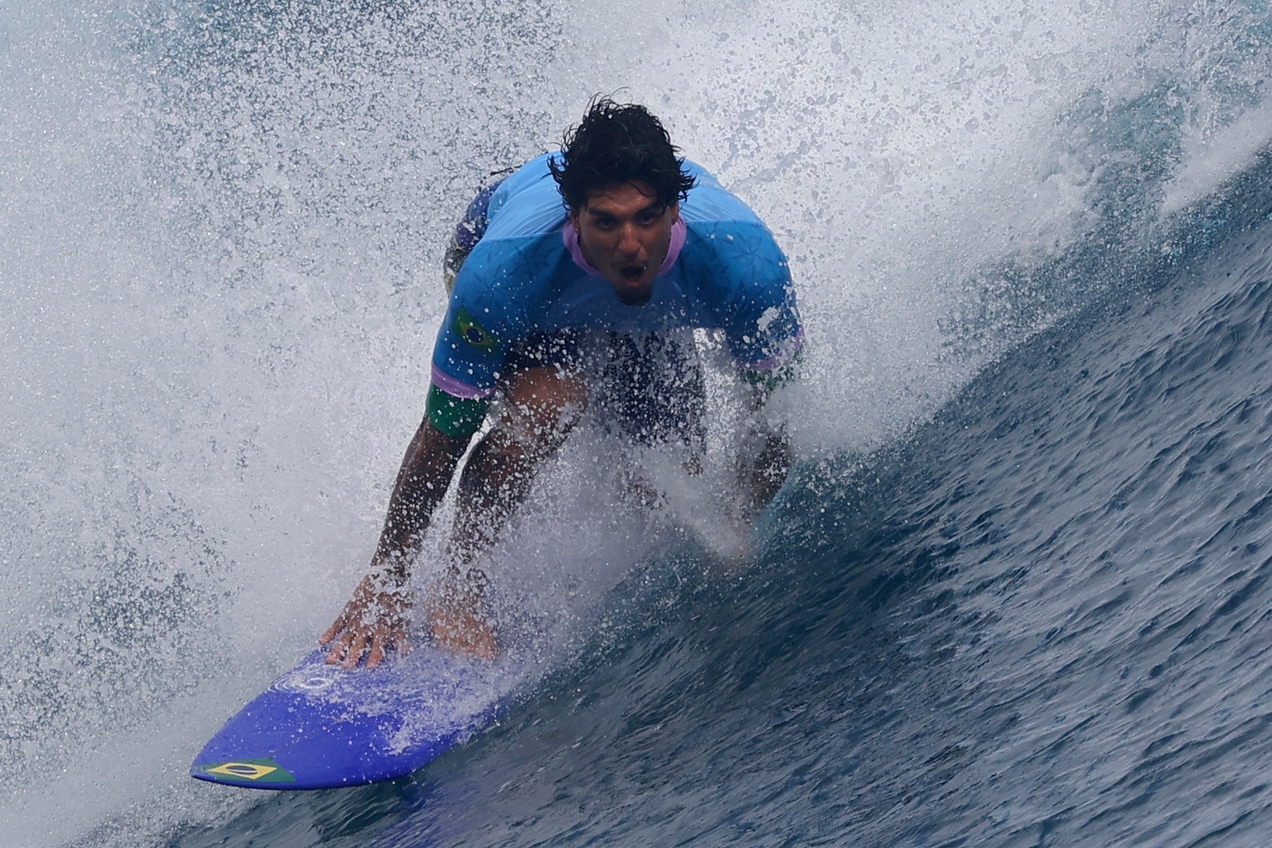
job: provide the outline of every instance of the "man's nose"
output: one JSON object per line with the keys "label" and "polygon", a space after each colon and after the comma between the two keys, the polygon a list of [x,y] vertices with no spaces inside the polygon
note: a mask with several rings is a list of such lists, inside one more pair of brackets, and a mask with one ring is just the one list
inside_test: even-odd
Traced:
{"label": "man's nose", "polygon": [[642,246],[638,236],[637,228],[631,224],[627,224],[622,227],[620,231],[619,250],[625,254],[635,254],[639,252]]}

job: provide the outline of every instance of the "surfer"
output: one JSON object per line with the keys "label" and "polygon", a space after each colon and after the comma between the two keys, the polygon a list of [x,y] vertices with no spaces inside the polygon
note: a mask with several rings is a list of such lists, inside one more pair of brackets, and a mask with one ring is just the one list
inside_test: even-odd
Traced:
{"label": "surfer", "polygon": [[499,651],[494,627],[484,607],[486,575],[475,565],[528,494],[537,468],[558,449],[589,408],[614,436],[646,444],[681,444],[691,469],[700,460],[705,436],[703,378],[691,332],[694,327],[721,330],[733,361],[749,386],[754,449],[738,459],[739,485],[751,515],[769,503],[783,483],[789,464],[788,438],[759,415],[774,388],[789,379],[803,337],[786,259],[758,217],[703,169],[680,157],[660,121],[642,106],[597,97],[578,126],[566,134],[561,153],[541,155],[477,196],[458,228],[446,260],[449,308],[437,336],[424,418],[405,453],[369,572],[321,641],[330,647],[328,663],[379,665],[390,646],[404,648],[412,601],[406,586],[413,557],[474,435],[492,418],[459,475],[456,516],[447,549],[448,567],[426,606],[433,640],[455,653],[493,659]]}

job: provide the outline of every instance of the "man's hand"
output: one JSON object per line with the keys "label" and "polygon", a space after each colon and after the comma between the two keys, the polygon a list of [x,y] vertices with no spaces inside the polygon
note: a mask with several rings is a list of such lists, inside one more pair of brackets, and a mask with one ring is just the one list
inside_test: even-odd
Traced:
{"label": "man's hand", "polygon": [[366,653],[366,668],[374,668],[381,664],[390,646],[405,654],[410,648],[407,635],[411,602],[408,590],[392,578],[381,573],[373,573],[364,577],[337,619],[320,637],[320,644],[333,646],[325,661],[329,664],[343,663],[344,668],[354,668]]}
{"label": "man's hand", "polygon": [[440,647],[455,654],[492,661],[498,657],[499,647],[485,597],[486,577],[479,569],[470,569],[464,576],[453,566],[444,576],[429,606],[430,624],[433,637]]}

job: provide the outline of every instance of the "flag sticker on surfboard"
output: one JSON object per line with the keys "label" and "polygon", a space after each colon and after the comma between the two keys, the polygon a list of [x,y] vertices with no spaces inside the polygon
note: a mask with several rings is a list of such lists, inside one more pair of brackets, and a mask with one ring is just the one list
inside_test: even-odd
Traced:
{"label": "flag sticker on surfboard", "polygon": [[240,787],[279,790],[324,789],[367,784],[406,776],[489,726],[506,705],[530,664],[529,658],[508,655],[495,663],[456,657],[426,642],[408,654],[395,656],[375,669],[345,669],[325,663],[328,649],[318,648],[229,719],[197,756],[189,773],[196,779]]}
{"label": "flag sticker on surfboard", "polygon": [[234,761],[217,764],[195,765],[192,770],[233,779],[247,780],[257,783],[295,783],[295,777],[271,758],[263,758],[254,760]]}

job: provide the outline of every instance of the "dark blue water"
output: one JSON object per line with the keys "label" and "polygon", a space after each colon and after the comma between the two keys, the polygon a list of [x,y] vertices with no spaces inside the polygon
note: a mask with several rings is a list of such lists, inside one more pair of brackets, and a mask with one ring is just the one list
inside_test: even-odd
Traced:
{"label": "dark blue water", "polygon": [[[1272,547],[1272,118],[1261,104],[1272,57],[1264,5],[982,6],[684,4],[622,9],[624,26],[582,7],[544,2],[497,7],[373,4],[86,4],[57,20],[24,5],[0,11],[1,133],[0,379],[11,413],[1,423],[0,844],[19,846],[581,846],[585,845],[1262,846],[1272,825]],[[671,114],[680,142],[761,210],[792,257],[811,336],[805,389],[787,402],[800,459],[743,568],[727,568],[711,532],[669,533],[648,546],[604,502],[589,509],[588,450],[567,454],[536,500],[517,538],[535,567],[520,576],[532,616],[573,615],[552,660],[498,726],[404,781],[350,790],[276,795],[194,783],[184,772],[209,733],[308,647],[337,609],[368,557],[401,448],[415,424],[440,297],[441,234],[486,171],[548,145],[593,89],[622,85]],[[554,608],[561,586],[594,591],[594,605]],[[641,49],[623,60],[591,47],[609,43]]]}
{"label": "dark blue water", "polygon": [[778,507],[760,564],[732,580],[707,572],[691,553],[651,563],[628,578],[608,599],[612,623],[484,739],[393,786],[271,800],[226,827],[177,839],[173,845],[635,845],[658,844],[834,845],[1261,845],[1272,822],[1272,582],[1272,235],[1269,166],[1265,160],[1208,219],[1225,237],[1180,260],[1125,270],[1139,282],[1019,346],[986,369],[927,423],[881,451],[804,464]]}

